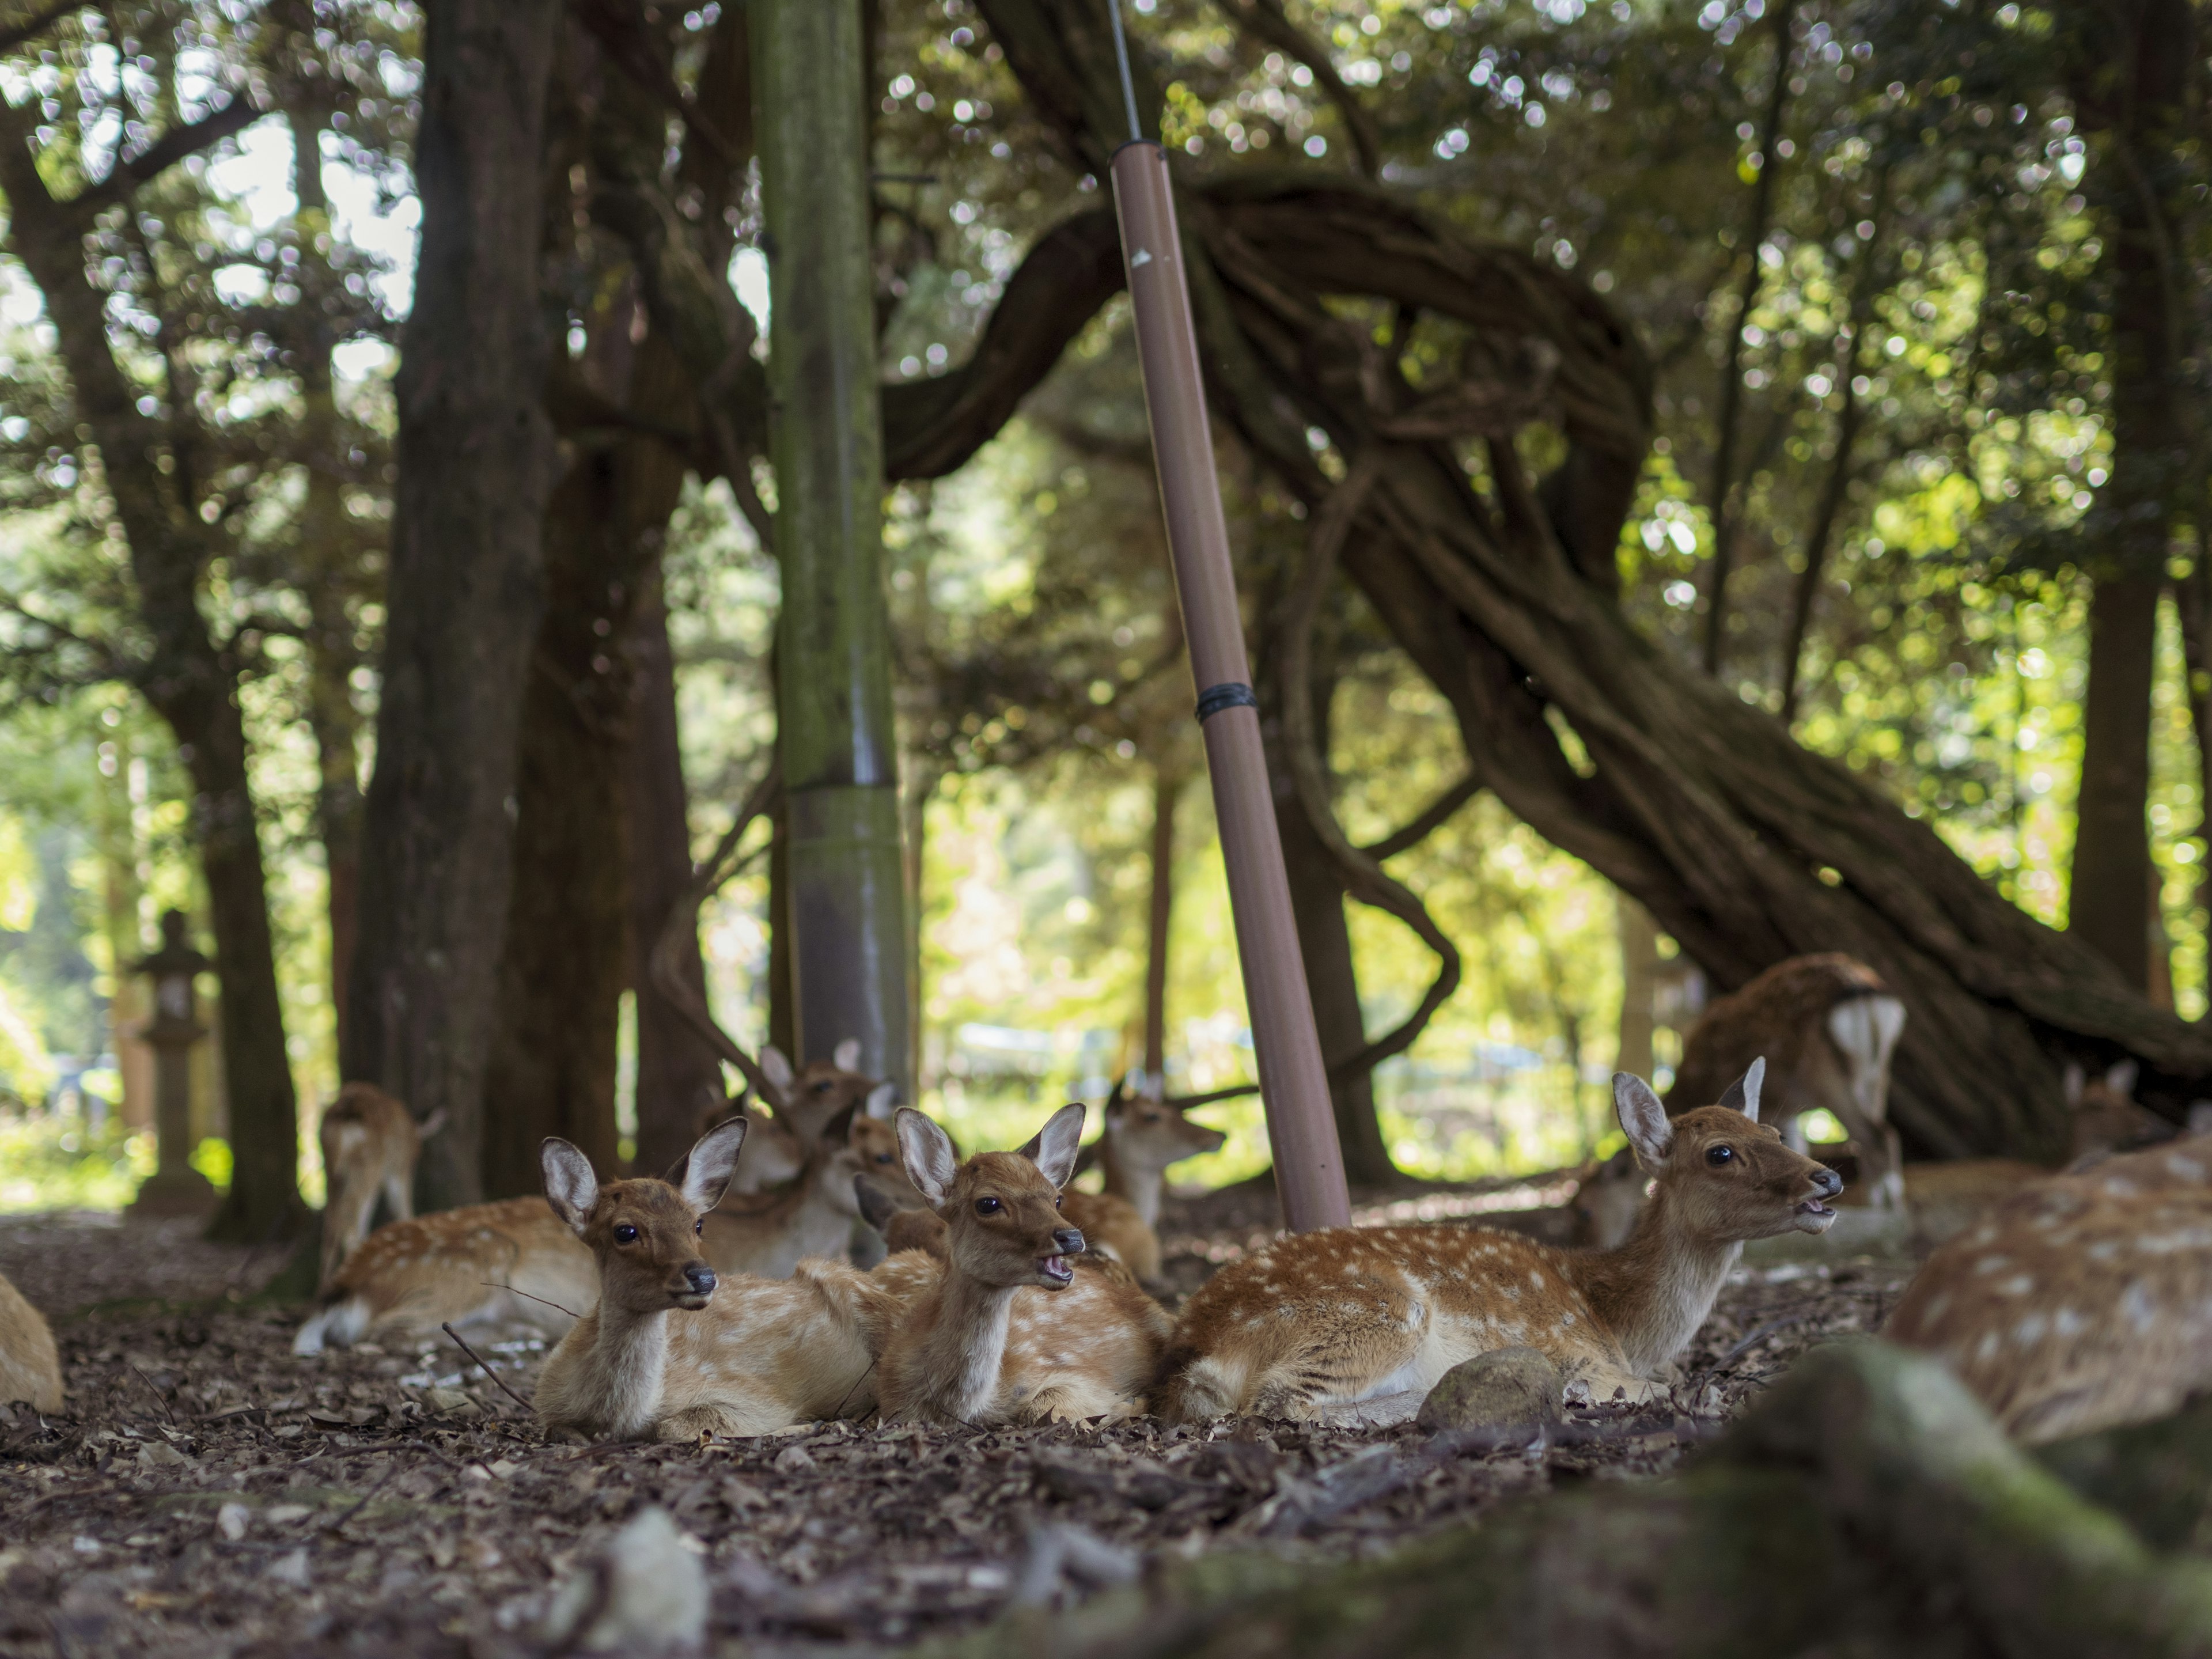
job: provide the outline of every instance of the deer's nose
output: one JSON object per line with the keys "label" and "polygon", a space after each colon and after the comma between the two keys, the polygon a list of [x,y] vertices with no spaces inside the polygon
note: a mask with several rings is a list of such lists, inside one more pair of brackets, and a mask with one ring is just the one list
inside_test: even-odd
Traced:
{"label": "deer's nose", "polygon": [[702,1296],[709,1294],[715,1289],[718,1281],[714,1270],[703,1263],[696,1263],[686,1267],[684,1272],[687,1283],[694,1292]]}
{"label": "deer's nose", "polygon": [[1079,1230],[1070,1227],[1062,1227],[1054,1231],[1054,1242],[1057,1252],[1062,1255],[1075,1255],[1084,1253],[1087,1248],[1084,1235]]}
{"label": "deer's nose", "polygon": [[1814,1177],[1814,1183],[1823,1197],[1833,1197],[1843,1190],[1844,1184],[1843,1178],[1833,1170],[1823,1167],[1818,1170]]}

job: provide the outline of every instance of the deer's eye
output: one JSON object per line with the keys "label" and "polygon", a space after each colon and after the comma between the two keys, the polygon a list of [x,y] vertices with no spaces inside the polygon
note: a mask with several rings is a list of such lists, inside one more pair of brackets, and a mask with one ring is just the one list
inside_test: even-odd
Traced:
{"label": "deer's eye", "polygon": [[1734,1160],[1735,1155],[1733,1148],[1724,1144],[1710,1148],[1706,1155],[1708,1164],[1716,1167],[1724,1166]]}
{"label": "deer's eye", "polygon": [[695,1219],[695,1236],[703,1236],[703,1218]]}
{"label": "deer's eye", "polygon": [[635,1243],[640,1235],[638,1230],[634,1224],[622,1224],[614,1228],[614,1237],[617,1243],[626,1244]]}
{"label": "deer's eye", "polygon": [[875,1155],[875,1161],[880,1164],[887,1164],[893,1162],[893,1155],[888,1152],[881,1152]]}
{"label": "deer's eye", "polygon": [[996,1197],[986,1196],[977,1200],[975,1207],[978,1215],[989,1216],[998,1213],[1004,1208],[1001,1200]]}

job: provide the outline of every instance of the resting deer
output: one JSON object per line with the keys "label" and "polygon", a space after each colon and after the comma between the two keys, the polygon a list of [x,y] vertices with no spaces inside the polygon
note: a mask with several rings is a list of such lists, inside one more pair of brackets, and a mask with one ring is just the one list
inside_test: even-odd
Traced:
{"label": "resting deer", "polygon": [[0,1406],[22,1401],[41,1413],[58,1413],[64,1409],[64,1395],[57,1346],[46,1320],[4,1277],[0,1277]]}
{"label": "resting deer", "polygon": [[547,1202],[588,1253],[599,1284],[595,1303],[548,1357],[532,1402],[547,1425],[602,1437],[686,1441],[703,1434],[751,1436],[810,1420],[866,1413],[875,1404],[869,1382],[875,1349],[900,1311],[939,1272],[933,1262],[911,1255],[894,1259],[870,1276],[838,1261],[808,1261],[791,1279],[720,1274],[701,1252],[702,1223],[726,1192],[748,1125],[741,1117],[708,1132],[665,1177],[599,1182],[586,1155],[565,1140],[547,1139],[543,1152]]}
{"label": "resting deer", "polygon": [[[730,1189],[741,1196],[769,1190],[797,1179],[807,1160],[809,1148],[831,1121],[850,1105],[868,1101],[885,1085],[858,1071],[861,1045],[854,1038],[837,1043],[830,1061],[813,1061],[796,1070],[779,1049],[770,1045],[761,1052],[759,1068],[768,1086],[763,1091],[766,1112],[757,1104],[744,1111],[750,1126],[739,1167]],[[888,1119],[888,1094],[884,1109],[872,1115]]]}
{"label": "resting deer", "polygon": [[2192,1139],[2107,1158],[2079,1173],[2051,1177],[2011,1197],[1934,1253],[1908,1287],[1883,1334],[1891,1340],[1942,1357],[2013,1435],[2036,1443],[2162,1417],[2212,1384],[2212,1139]]}
{"label": "resting deer", "polygon": [[1769,1121],[1782,1129],[1794,1150],[1805,1151],[1801,1114],[1826,1108],[1841,1121],[1855,1146],[1869,1202],[1893,1208],[1904,1204],[1901,1150],[1886,1114],[1891,1058],[1905,1019],[1905,1007],[1873,969],[1845,955],[1832,953],[1795,957],[1779,963],[1709,1006],[1685,1039],[1683,1058],[1669,1091],[1668,1103],[1708,1102],[1758,1055],[1769,1058]]}
{"label": "resting deer", "polygon": [[1167,1168],[1186,1158],[1218,1151],[1226,1140],[1223,1133],[1189,1121],[1179,1109],[1143,1097],[1126,1098],[1118,1091],[1104,1109],[1103,1133],[1097,1145],[1105,1186],[1098,1195],[1068,1189],[1062,1195],[1062,1213],[1084,1233],[1090,1249],[1115,1255],[1141,1281],[1158,1281],[1162,1268],[1157,1231]]}
{"label": "resting deer", "polygon": [[319,1290],[330,1288],[348,1254],[368,1237],[380,1196],[396,1221],[412,1218],[411,1182],[422,1142],[439,1131],[446,1118],[441,1110],[419,1126],[403,1102],[373,1085],[358,1081],[344,1085],[321,1118],[318,1135],[325,1170],[326,1196],[322,1224],[322,1254]]}
{"label": "resting deer", "polygon": [[1578,1246],[1607,1249],[1616,1249],[1632,1235],[1645,1203],[1650,1177],[1638,1163],[1633,1148],[1625,1147],[1608,1158],[1594,1164],[1582,1174],[1571,1205],[1574,1217],[1571,1242]]}
{"label": "resting deer", "polygon": [[[884,1416],[889,1419],[968,1423],[1071,1421],[1137,1411],[1170,1326],[1164,1310],[1131,1281],[1115,1275],[1077,1273],[1071,1259],[1085,1250],[1085,1237],[1061,1217],[1057,1201],[1075,1164],[1085,1112],[1076,1104],[1062,1108],[1019,1152],[986,1152],[960,1162],[945,1133],[920,1112],[902,1108],[896,1120],[906,1173],[946,1226],[946,1258],[936,1281],[892,1328],[878,1363],[875,1388]],[[886,1261],[930,1259],[911,1250]]]}
{"label": "resting deer", "polygon": [[[518,1324],[557,1339],[594,1303],[598,1282],[590,1255],[540,1198],[532,1196],[442,1212],[380,1228],[348,1256],[318,1310],[295,1338],[295,1352],[310,1354],[364,1340],[408,1339],[435,1333],[443,1322],[462,1326]],[[852,1195],[852,1175],[887,1150],[890,1127],[848,1109],[817,1142],[801,1177],[784,1192],[708,1220],[707,1253],[720,1272],[788,1275],[802,1257],[843,1249],[856,1208]]]}
{"label": "resting deer", "polygon": [[1454,1226],[1328,1230],[1281,1238],[1218,1273],[1185,1306],[1164,1370],[1164,1414],[1172,1422],[1197,1422],[1230,1413],[1306,1419],[1328,1406],[1430,1388],[1454,1364],[1486,1351],[1515,1346],[1536,1346],[1559,1364],[1571,1391],[1642,1401],[1655,1392],[1650,1379],[1680,1352],[1703,1322],[1746,1241],[1795,1231],[1825,1232],[1841,1178],[1784,1145],[1777,1130],[1758,1121],[1763,1066],[1757,1060],[1719,1102],[1671,1118],[1645,1083],[1623,1073],[1613,1079],[1617,1115],[1655,1188],[1629,1241],[1613,1251],[1564,1251],[1517,1234]]}

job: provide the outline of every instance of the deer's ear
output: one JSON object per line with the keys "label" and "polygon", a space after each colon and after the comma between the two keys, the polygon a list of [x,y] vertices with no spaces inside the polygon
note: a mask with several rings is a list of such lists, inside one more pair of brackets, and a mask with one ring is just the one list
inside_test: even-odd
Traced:
{"label": "deer's ear", "polygon": [[888,1121],[892,1117],[897,1090],[896,1083],[886,1081],[872,1090],[866,1099],[865,1110],[868,1117],[880,1121]]}
{"label": "deer's ear", "polygon": [[2069,1061],[2064,1069],[2063,1076],[2063,1086],[2064,1097],[2069,1109],[2078,1110],[2081,1108],[2086,1085],[2086,1077],[2083,1068],[2078,1061]]}
{"label": "deer's ear", "polygon": [[2124,1099],[2132,1100],[2140,1075],[2140,1063],[2131,1058],[2115,1062],[2106,1073],[2105,1083],[2107,1088]]}
{"label": "deer's ear", "polygon": [[1019,1151],[1034,1164],[1055,1188],[1064,1188],[1074,1174],[1087,1109],[1080,1103],[1072,1103],[1058,1110],[1033,1139]]}
{"label": "deer's ear", "polygon": [[750,1126],[745,1117],[738,1116],[710,1128],[669,1171],[665,1180],[680,1191],[688,1205],[702,1214],[720,1204],[733,1175],[742,1144]]}
{"label": "deer's ear", "polygon": [[842,1148],[849,1145],[854,1123],[860,1110],[861,1103],[856,1101],[848,1103],[825,1124],[819,1139],[832,1147]]}
{"label": "deer's ear", "polygon": [[793,1070],[789,1060],[778,1048],[769,1045],[763,1049],[759,1058],[760,1069],[770,1085],[781,1091],[788,1091],[793,1079]]}
{"label": "deer's ear", "polygon": [[895,1122],[905,1174],[932,1207],[940,1206],[948,1200],[958,1167],[953,1146],[945,1131],[922,1113],[909,1106],[896,1109]]}
{"label": "deer's ear", "polygon": [[427,1139],[439,1133],[446,1126],[447,1120],[447,1111],[441,1107],[416,1126],[418,1139]]}
{"label": "deer's ear", "polygon": [[880,1234],[902,1206],[865,1174],[854,1176],[854,1195],[860,1216],[868,1225]]}
{"label": "deer's ear", "polygon": [[848,1037],[837,1043],[832,1052],[832,1064],[839,1069],[849,1073],[859,1072],[861,1058],[861,1044],[857,1038]]}
{"label": "deer's ear", "polygon": [[1763,1055],[1755,1058],[1742,1078],[1728,1086],[1717,1104],[1738,1111],[1754,1122],[1758,1121],[1765,1064]]}
{"label": "deer's ear", "polygon": [[1612,1079],[1617,1116],[1641,1165],[1655,1171],[1664,1163],[1673,1139],[1673,1128],[1662,1102],[1646,1082],[1630,1074],[1618,1072]]}
{"label": "deer's ear", "polygon": [[580,1237],[596,1199],[598,1182],[588,1158],[580,1148],[560,1138],[547,1138],[541,1147],[541,1161],[546,1198],[557,1218]]}

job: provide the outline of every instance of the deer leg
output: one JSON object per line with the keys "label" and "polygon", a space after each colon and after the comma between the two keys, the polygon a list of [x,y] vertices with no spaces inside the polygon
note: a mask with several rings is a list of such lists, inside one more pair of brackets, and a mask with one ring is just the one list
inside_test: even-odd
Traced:
{"label": "deer leg", "polygon": [[1246,1391],[1245,1409],[1260,1417],[1305,1419],[1320,1405],[1354,1402],[1416,1387],[1416,1366],[1429,1334],[1430,1314],[1425,1305],[1410,1305],[1406,1299],[1393,1298],[1390,1304],[1370,1306],[1310,1336],[1253,1379]]}
{"label": "deer leg", "polygon": [[1077,1423],[1101,1417],[1116,1419],[1129,1415],[1128,1407],[1109,1390],[1087,1379],[1067,1379],[1038,1390],[1018,1410],[1018,1420],[1036,1423]]}
{"label": "deer leg", "polygon": [[758,1436],[789,1425],[793,1413],[771,1406],[769,1402],[728,1401],[699,1404],[666,1415],[654,1425],[653,1437],[663,1443],[687,1443],[697,1440],[702,1435],[715,1437]]}
{"label": "deer leg", "polygon": [[387,1174],[383,1183],[383,1193],[386,1203],[394,1221],[405,1221],[412,1218],[411,1185],[411,1172],[395,1170]]}

